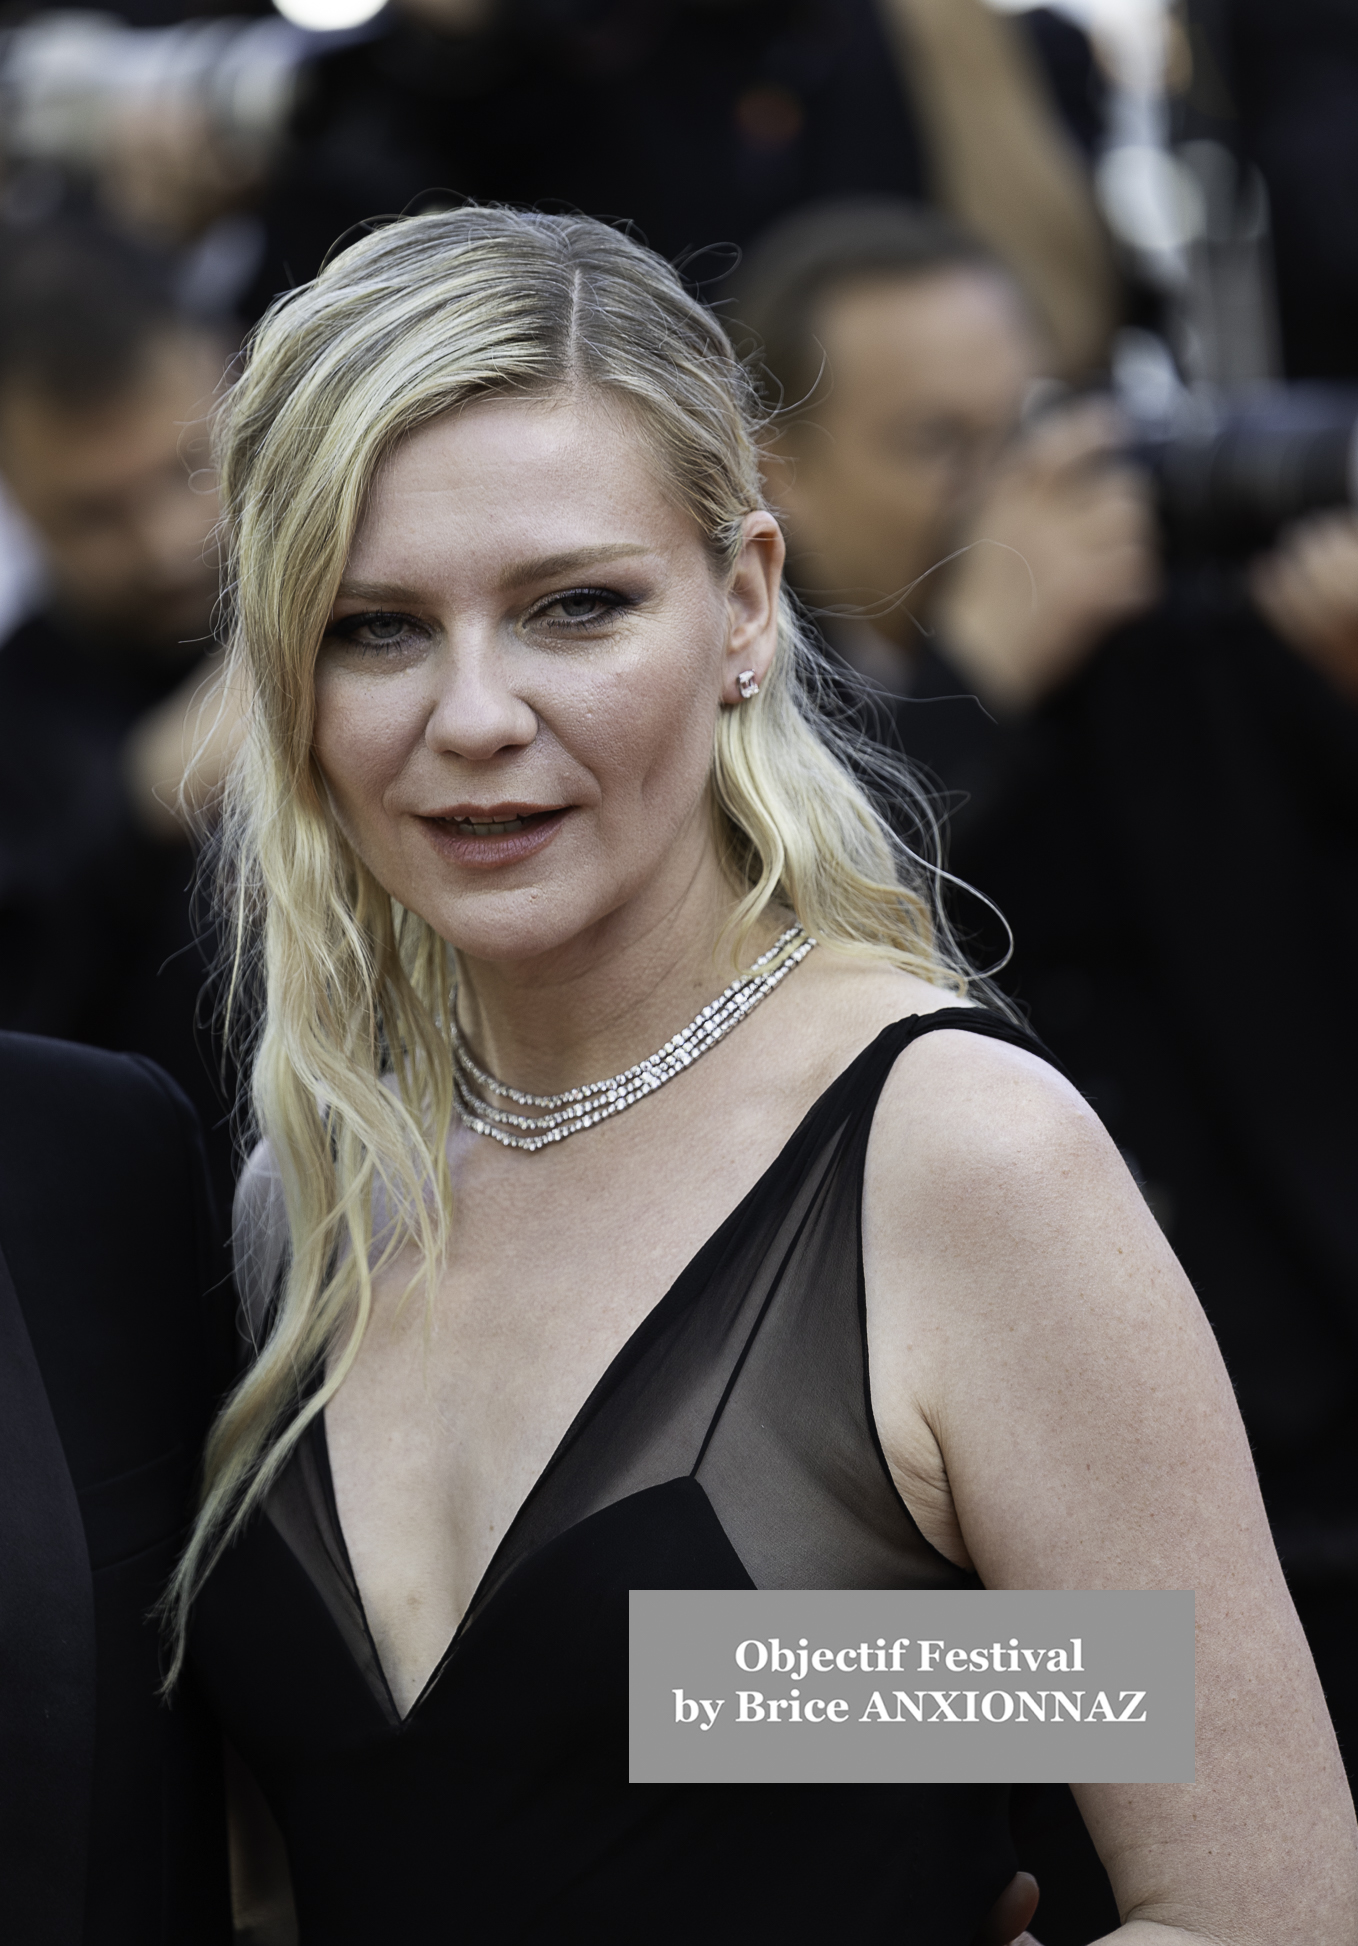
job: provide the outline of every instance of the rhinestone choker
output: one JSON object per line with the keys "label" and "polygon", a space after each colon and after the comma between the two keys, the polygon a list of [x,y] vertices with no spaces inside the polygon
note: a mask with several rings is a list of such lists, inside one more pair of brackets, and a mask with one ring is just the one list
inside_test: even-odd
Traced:
{"label": "rhinestone choker", "polygon": [[[455,1091],[459,1117],[468,1128],[512,1148],[535,1151],[618,1114],[669,1081],[729,1033],[806,957],[816,943],[798,924],[786,930],[772,946],[661,1049],[621,1074],[555,1095],[539,1095],[518,1090],[495,1079],[473,1061],[454,1019],[452,1029]],[[540,1112],[524,1114],[496,1105],[489,1097]]]}

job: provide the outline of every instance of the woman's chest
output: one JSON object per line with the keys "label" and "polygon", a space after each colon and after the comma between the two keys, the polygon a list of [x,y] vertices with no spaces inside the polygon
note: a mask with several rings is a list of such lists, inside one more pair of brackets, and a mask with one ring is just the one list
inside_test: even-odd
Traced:
{"label": "woman's chest", "polygon": [[446,1261],[426,1280],[413,1254],[399,1258],[375,1280],[372,1315],[353,1366],[327,1412],[332,1468],[347,1533],[370,1524],[407,1534],[415,1523],[464,1533],[460,1544],[474,1559],[492,1546],[612,1360],[761,1177],[786,1111],[689,1118],[646,1114],[644,1110],[553,1151],[523,1156],[465,1135],[452,1151],[454,1201]]}
{"label": "woman's chest", "polygon": [[669,1255],[641,1239],[616,1236],[580,1240],[562,1233],[556,1250],[541,1250],[532,1234],[502,1240],[497,1250],[462,1247],[430,1291],[421,1280],[408,1289],[405,1266],[378,1286],[372,1319],[354,1366],[326,1411],[327,1437],[338,1508],[355,1565],[403,1552],[424,1569],[437,1554],[457,1557],[464,1601],[512,1517],[601,1375],[671,1281]]}
{"label": "woman's chest", "polygon": [[337,1512],[372,1631],[398,1701],[414,1696],[445,1647],[510,1525],[599,1381],[737,1201],[719,1153],[672,1158],[669,1170],[628,1171],[621,1185],[586,1170],[523,1193],[522,1178],[483,1182],[455,1214],[448,1260],[429,1284],[413,1260],[398,1260],[376,1280],[372,1317],[353,1366],[326,1412],[326,1431]]}

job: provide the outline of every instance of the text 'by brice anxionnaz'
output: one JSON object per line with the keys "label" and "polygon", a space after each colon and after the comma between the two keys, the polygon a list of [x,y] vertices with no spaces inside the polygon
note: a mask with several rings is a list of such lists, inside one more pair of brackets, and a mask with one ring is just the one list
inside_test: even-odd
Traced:
{"label": "text 'by brice anxionnaz'", "polygon": [[1073,1676],[1083,1672],[1083,1640],[1075,1636],[1056,1646],[1022,1644],[1017,1637],[987,1645],[953,1645],[942,1639],[883,1638],[843,1646],[813,1645],[802,1636],[793,1647],[775,1638],[741,1641],[733,1655],[739,1672],[789,1680],[780,1690],[736,1688],[733,1697],[692,1697],[674,1688],[674,1722],[708,1731],[726,1708],[737,1724],[841,1724],[852,1720],[848,1698],[802,1694],[802,1685],[813,1675],[931,1675],[942,1684],[948,1676],[991,1675],[1025,1677],[1024,1686],[875,1688],[854,1720],[863,1723],[1145,1723],[1145,1690],[1091,1691],[1066,1685],[1055,1689],[1041,1684],[1043,1675]]}

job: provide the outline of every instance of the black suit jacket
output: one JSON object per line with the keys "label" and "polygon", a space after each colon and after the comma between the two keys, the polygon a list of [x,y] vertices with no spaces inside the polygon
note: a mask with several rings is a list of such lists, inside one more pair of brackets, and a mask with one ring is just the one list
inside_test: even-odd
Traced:
{"label": "black suit jacket", "polygon": [[169,695],[187,674],[189,662],[110,648],[71,630],[53,611],[33,616],[0,645],[0,1028],[149,1056],[182,1087],[202,1120],[217,1206],[228,1211],[234,1186],[234,1158],[225,1099],[216,1079],[221,1050],[200,1018],[212,1011],[203,993],[217,944],[193,894],[195,863],[189,847],[149,837],[138,825],[123,773],[123,747],[134,724]]}
{"label": "black suit jacket", "polygon": [[231,1938],[218,1736],[191,1690],[161,1702],[159,1631],[150,1614],[170,1575],[189,1515],[203,1434],[232,1367],[232,1311],[195,1114],[177,1087],[148,1061],[25,1036],[0,1033],[0,1936],[18,1946],[205,1946]]}

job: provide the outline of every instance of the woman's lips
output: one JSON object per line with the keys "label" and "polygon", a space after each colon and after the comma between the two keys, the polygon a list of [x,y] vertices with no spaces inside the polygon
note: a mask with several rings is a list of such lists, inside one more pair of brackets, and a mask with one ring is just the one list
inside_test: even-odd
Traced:
{"label": "woman's lips", "polygon": [[419,821],[440,855],[464,867],[484,870],[511,865],[537,852],[553,838],[569,814],[570,806],[538,812],[518,812],[491,818],[485,815],[422,817]]}

